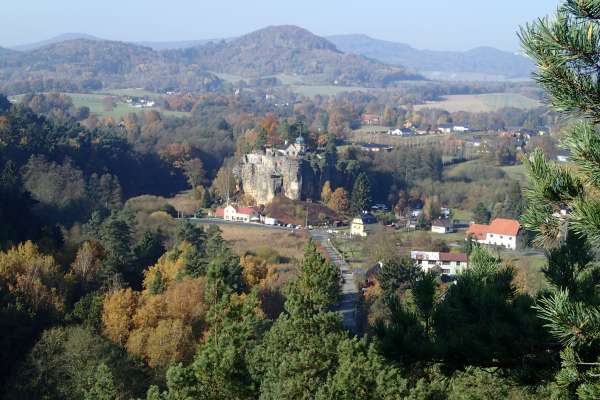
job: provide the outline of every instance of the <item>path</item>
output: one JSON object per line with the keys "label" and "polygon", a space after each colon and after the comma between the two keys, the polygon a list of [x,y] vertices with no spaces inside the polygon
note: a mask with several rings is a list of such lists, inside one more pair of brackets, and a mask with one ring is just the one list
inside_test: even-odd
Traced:
{"label": "path", "polygon": [[355,310],[358,293],[355,280],[355,276],[347,262],[343,258],[336,248],[331,244],[329,235],[326,231],[320,230],[310,230],[311,237],[322,245],[330,259],[339,267],[343,277],[342,292],[342,300],[336,308],[341,314],[343,318],[343,325],[349,330],[355,332],[356,330]]}

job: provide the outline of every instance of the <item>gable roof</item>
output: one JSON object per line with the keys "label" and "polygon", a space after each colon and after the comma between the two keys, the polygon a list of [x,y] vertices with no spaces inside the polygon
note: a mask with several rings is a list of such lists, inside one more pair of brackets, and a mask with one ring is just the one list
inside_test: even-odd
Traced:
{"label": "gable roof", "polygon": [[489,225],[479,224],[471,224],[467,232],[467,236],[471,235],[473,236],[478,240],[485,240],[488,231]]}
{"label": "gable roof", "polygon": [[466,234],[475,236],[479,240],[484,240],[488,233],[501,235],[512,236],[517,236],[520,229],[520,225],[517,220],[500,218],[495,218],[489,225],[475,224],[471,224]]}
{"label": "gable roof", "polygon": [[520,226],[519,221],[511,219],[495,218],[490,225],[489,230],[490,233],[504,235],[513,236],[517,236]]}
{"label": "gable roof", "polygon": [[440,251],[439,256],[440,261],[445,261],[464,262],[468,262],[468,256],[464,253],[455,253],[445,252],[441,252]]}
{"label": "gable roof", "polygon": [[437,219],[432,222],[432,226],[449,228],[450,226],[451,228],[452,224],[449,220],[445,219]]}

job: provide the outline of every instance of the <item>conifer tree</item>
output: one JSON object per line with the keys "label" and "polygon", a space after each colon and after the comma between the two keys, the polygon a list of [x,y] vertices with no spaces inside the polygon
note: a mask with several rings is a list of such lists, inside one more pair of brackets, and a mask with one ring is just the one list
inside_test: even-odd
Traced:
{"label": "conifer tree", "polygon": [[572,165],[559,165],[547,159],[540,149],[536,149],[527,161],[532,183],[527,192],[529,204],[523,219],[525,227],[537,234],[536,242],[552,250],[546,274],[551,284],[551,293],[540,301],[537,307],[549,330],[563,345],[561,370],[556,377],[557,385],[570,396],[585,399],[600,399],[600,291],[600,271],[597,260],[581,257],[575,246],[584,242],[596,248],[600,245],[600,136],[598,129],[600,117],[600,0],[567,0],[559,7],[554,18],[543,18],[522,28],[520,36],[524,49],[539,67],[534,77],[547,91],[552,106],[566,116],[581,120],[568,133],[563,145],[570,151]]}
{"label": "conifer tree", "polygon": [[354,184],[351,197],[351,208],[354,213],[360,213],[363,211],[368,210],[370,206],[372,201],[371,192],[371,185],[367,176],[363,173],[358,175],[358,176]]}

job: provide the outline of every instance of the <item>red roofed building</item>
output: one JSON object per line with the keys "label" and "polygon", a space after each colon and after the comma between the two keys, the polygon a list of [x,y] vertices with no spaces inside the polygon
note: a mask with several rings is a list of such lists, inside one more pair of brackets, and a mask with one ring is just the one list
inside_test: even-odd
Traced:
{"label": "red roofed building", "polygon": [[215,217],[219,217],[229,221],[243,222],[260,221],[260,215],[258,209],[251,207],[238,207],[231,205],[229,205],[224,208],[221,207],[216,209],[214,213]]}
{"label": "red roofed building", "polygon": [[381,123],[381,116],[376,114],[372,114],[366,113],[361,115],[361,122],[365,125],[380,125]]}
{"label": "red roofed building", "polygon": [[520,225],[518,221],[510,219],[496,218],[489,225],[477,224],[471,224],[467,232],[467,236],[471,236],[479,243],[503,247],[514,250],[517,248],[517,237],[520,229]]}

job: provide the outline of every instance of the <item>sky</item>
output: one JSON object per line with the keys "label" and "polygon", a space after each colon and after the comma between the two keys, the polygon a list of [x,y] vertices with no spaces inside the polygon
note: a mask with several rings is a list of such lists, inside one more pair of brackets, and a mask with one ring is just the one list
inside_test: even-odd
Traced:
{"label": "sky", "polygon": [[93,0],[20,0],[3,2],[0,17],[0,46],[7,47],[39,41],[67,32],[88,33],[105,39],[127,41],[173,41],[235,37],[271,25],[293,24],[301,26],[319,35],[363,33],[376,38],[406,43],[421,49],[446,50],[465,50],[480,46],[491,46],[510,51],[518,50],[519,44],[515,33],[520,25],[555,11],[560,0],[308,0]]}

